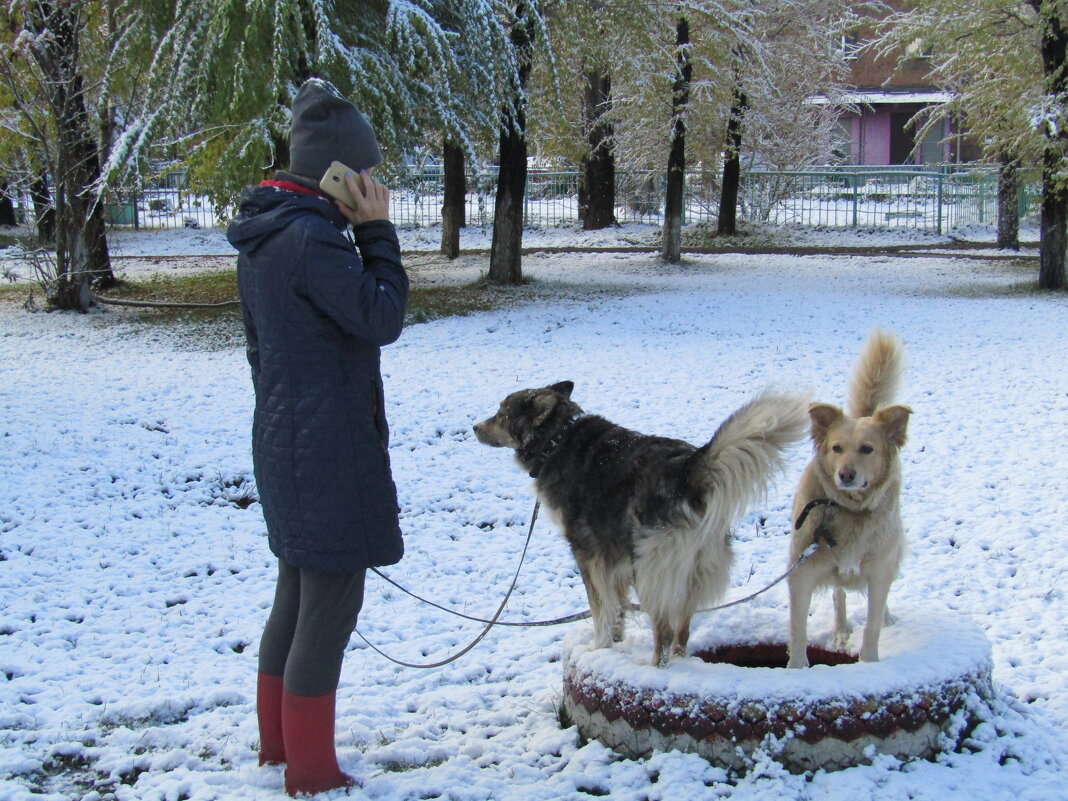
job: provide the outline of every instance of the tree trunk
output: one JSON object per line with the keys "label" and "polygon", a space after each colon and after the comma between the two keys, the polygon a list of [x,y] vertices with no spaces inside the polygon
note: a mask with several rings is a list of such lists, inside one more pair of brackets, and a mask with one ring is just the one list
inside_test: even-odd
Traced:
{"label": "tree trunk", "polygon": [[42,172],[30,183],[30,193],[33,204],[37,238],[40,243],[54,243],[56,236],[56,213],[46,173]]}
{"label": "tree trunk", "polygon": [[118,283],[111,266],[109,249],[107,241],[105,207],[103,202],[97,202],[93,208],[86,223],[85,230],[88,250],[87,259],[87,268],[90,274],[93,287],[99,290],[105,290],[113,287]]}
{"label": "tree trunk", "polygon": [[510,35],[518,66],[518,86],[508,118],[503,121],[500,134],[499,164],[488,280],[503,284],[518,284],[522,282],[521,254],[522,245],[524,195],[527,176],[527,156],[525,102],[525,86],[531,70],[532,40],[528,14],[534,13],[524,2],[516,7],[516,21]]}
{"label": "tree trunk", "polygon": [[9,192],[9,185],[6,180],[0,184],[0,226],[16,226],[16,221],[13,202]]}
{"label": "tree trunk", "polygon": [[[1061,175],[1068,143],[1068,133],[1063,125],[1046,122],[1044,126],[1043,181],[1041,208],[1039,289],[1064,289],[1066,285],[1065,259],[1068,254],[1068,183]],[[1028,0],[1038,15],[1042,28],[1041,50],[1046,95],[1053,100],[1057,108],[1063,107],[1068,91],[1068,34],[1058,12],[1059,5],[1038,0]]]}
{"label": "tree trunk", "polygon": [[736,235],[737,231],[737,210],[741,171],[741,144],[742,140],[741,129],[743,118],[748,106],[747,95],[735,86],[727,127],[727,136],[724,150],[723,171],[717,233],[726,236]]}
{"label": "tree trunk", "polygon": [[611,108],[611,77],[600,71],[588,71],[586,77],[583,99],[583,110],[588,132],[589,151],[583,158],[580,188],[580,214],[584,230],[600,230],[616,224],[615,211],[615,175],[614,126],[605,119]]}
{"label": "tree trunk", "polygon": [[1060,175],[1063,159],[1060,150],[1054,143],[1048,141],[1043,156],[1043,193],[1041,204],[1040,237],[1040,263],[1038,284],[1040,289],[1065,289],[1065,260],[1068,253],[1068,192]]}
{"label": "tree trunk", "polygon": [[55,178],[56,240],[56,282],[51,302],[60,309],[86,311],[91,301],[89,288],[92,281],[106,283],[114,281],[103,236],[103,209],[93,185],[100,178],[100,162],[85,103],[83,79],[78,62],[79,38],[83,23],[79,16],[80,7],[71,4],[41,0],[32,5],[28,25],[38,32],[48,30],[52,35],[40,38],[31,53],[45,79],[43,89],[56,123],[55,162],[50,165]]}
{"label": "tree trunk", "polygon": [[689,93],[692,76],[692,65],[689,55],[689,31],[687,18],[679,18],[677,25],[677,74],[673,89],[673,112],[671,142],[667,172],[667,181],[661,255],[664,260],[670,263],[681,262],[681,232],[684,208],[684,180],[686,163],[685,148],[686,127],[685,114],[689,100]]}
{"label": "tree trunk", "polygon": [[[288,135],[276,135],[272,137],[273,162],[264,169],[264,178],[270,178],[276,170],[284,170],[288,168],[290,157],[289,140]],[[309,178],[321,179],[322,176],[305,176]]]}
{"label": "tree trunk", "polygon": [[1007,153],[1001,153],[998,180],[998,204],[997,247],[1004,249],[1019,250],[1019,176],[1020,162],[1018,158]]}
{"label": "tree trunk", "polygon": [[505,123],[500,135],[499,166],[488,277],[491,281],[504,284],[518,284],[522,282],[521,254],[522,242],[524,193],[527,175],[527,148],[525,135]]}
{"label": "tree trunk", "polygon": [[101,288],[108,288],[116,283],[111,266],[106,238],[106,228],[103,201],[92,187],[101,177],[99,154],[92,134],[86,109],[81,76],[77,75],[71,79],[71,92],[68,100],[72,113],[70,117],[59,121],[60,139],[65,141],[70,155],[67,191],[71,197],[67,207],[70,213],[65,221],[61,214],[58,221],[60,227],[66,224],[78,229],[68,241],[78,240],[80,250],[77,258],[72,257],[72,262],[77,263],[80,271],[87,272],[89,283]]}
{"label": "tree trunk", "polygon": [[56,251],[58,280],[50,301],[57,309],[87,312],[92,301],[90,288],[91,278],[88,268],[89,252],[84,231],[65,224],[64,220],[70,217],[61,210],[58,216]]}
{"label": "tree trunk", "polygon": [[[94,288],[102,290],[111,288],[118,283],[111,266],[107,237],[105,206],[102,199],[93,208],[87,223],[86,233],[89,249],[88,268],[91,274]],[[87,166],[93,182],[97,182],[101,178],[102,160],[106,160],[111,151],[114,137],[114,108],[109,104],[105,111],[101,126],[99,147],[94,147],[87,155]]]}
{"label": "tree trunk", "polygon": [[458,258],[460,243],[460,229],[466,225],[466,197],[467,191],[465,167],[465,155],[462,147],[447,139],[443,143],[443,185],[442,228],[441,252],[449,259]]}

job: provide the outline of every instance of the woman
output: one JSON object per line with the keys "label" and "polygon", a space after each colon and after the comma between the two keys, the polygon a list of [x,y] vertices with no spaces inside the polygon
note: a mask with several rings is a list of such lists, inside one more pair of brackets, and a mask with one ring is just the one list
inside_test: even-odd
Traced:
{"label": "woman", "polygon": [[[313,79],[302,85],[293,102],[289,170],[246,190],[227,236],[238,252],[239,289],[255,395],[253,462],[271,550],[279,559],[275,601],[260,642],[257,694],[261,764],[286,763],[285,790],[291,795],[321,792],[355,783],[338,766],[334,744],[335,698],[344,652],[362,606],[366,568],[397,563],[403,554],[396,495],[387,452],[388,439],[379,349],[399,338],[409,290],[395,229],[389,218],[389,191],[370,174],[381,158],[373,130],[358,110],[325,81]],[[319,180],[335,159],[359,172],[345,177],[355,207],[331,200],[318,190]]]}

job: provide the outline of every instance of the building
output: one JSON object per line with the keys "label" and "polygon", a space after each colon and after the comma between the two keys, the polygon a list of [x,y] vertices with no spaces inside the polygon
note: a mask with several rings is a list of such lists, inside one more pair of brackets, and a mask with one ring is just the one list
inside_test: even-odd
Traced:
{"label": "building", "polygon": [[[850,61],[852,88],[839,101],[857,110],[843,112],[839,119],[841,133],[840,160],[857,165],[940,165],[972,160],[975,156],[974,149],[953,120],[944,119],[920,140],[917,134],[922,125],[914,122],[923,111],[947,102],[952,97],[948,92],[931,84],[929,59],[918,45],[915,52],[881,55],[877,49],[862,46],[872,35],[871,30],[859,29],[855,37],[846,38],[841,44]],[[902,3],[889,3],[892,7],[901,8]]]}

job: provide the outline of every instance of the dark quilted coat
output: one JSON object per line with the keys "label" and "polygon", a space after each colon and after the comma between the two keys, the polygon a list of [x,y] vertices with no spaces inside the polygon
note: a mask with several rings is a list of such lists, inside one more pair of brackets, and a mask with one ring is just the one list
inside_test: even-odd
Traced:
{"label": "dark quilted coat", "polygon": [[374,221],[354,227],[357,248],[345,234],[345,221],[331,202],[319,196],[266,186],[248,188],[242,196],[238,216],[228,229],[228,238],[238,251],[238,280],[255,396],[252,445],[254,468],[272,552],[293,566],[328,572],[349,572],[398,562],[403,553],[396,492],[391,476],[380,364],[380,346],[396,341],[402,329],[409,284],[403,268],[395,228],[389,221]]}

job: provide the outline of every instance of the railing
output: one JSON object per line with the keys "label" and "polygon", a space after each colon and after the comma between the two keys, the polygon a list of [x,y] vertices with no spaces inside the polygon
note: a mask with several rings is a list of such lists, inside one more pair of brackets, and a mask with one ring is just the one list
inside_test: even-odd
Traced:
{"label": "railing", "polygon": [[[739,218],[744,221],[811,227],[892,229],[904,228],[943,233],[964,226],[996,223],[997,207],[997,172],[977,167],[939,171],[904,167],[842,167],[819,170],[777,171],[752,170],[743,174],[739,195]],[[154,229],[188,227],[223,227],[233,213],[233,206],[215,208],[210,202],[181,187],[161,187],[157,185],[107,203],[107,217],[112,226]],[[573,226],[579,224],[578,171],[529,171],[524,202],[524,222],[527,227]],[[441,172],[419,172],[391,180],[391,218],[400,226],[420,227],[440,224],[443,187]],[[616,220],[620,223],[662,224],[665,179],[662,171],[617,171],[616,188]],[[717,218],[721,185],[719,173],[693,171],[685,177],[684,221],[689,224],[711,222]],[[468,226],[492,226],[496,172],[468,175],[466,218]],[[1038,185],[1030,175],[1021,186],[1020,211],[1024,217],[1038,194]]]}
{"label": "railing", "polygon": [[[910,228],[942,233],[954,228],[995,222],[997,210],[997,173],[987,170],[953,172],[887,169],[845,169],[832,171],[750,172],[745,176],[740,202],[746,219],[785,225],[866,228]],[[1025,192],[1028,203],[1033,194]]]}
{"label": "railing", "polygon": [[[750,171],[744,174],[739,196],[740,219],[781,225],[886,229],[909,228],[942,233],[963,226],[995,223],[997,210],[997,174],[987,169],[937,171],[905,168],[847,167],[834,169],[797,171]],[[579,172],[529,172],[524,203],[524,222],[529,227],[575,226],[579,221],[578,192]],[[658,225],[663,222],[664,173],[653,171],[628,171],[617,173],[616,218],[620,224],[636,222]],[[393,182],[393,217],[398,224],[429,225],[439,223],[443,190],[440,175],[421,175]],[[721,186],[718,173],[690,172],[685,180],[685,223],[708,223],[717,219]],[[488,227],[492,222],[495,174],[468,177],[467,224]],[[1033,182],[1025,181],[1021,189],[1020,214],[1026,215],[1039,191]]]}
{"label": "railing", "polygon": [[192,193],[187,189],[179,187],[159,188],[147,188],[126,193],[121,199],[115,199],[105,204],[105,214],[108,224],[114,227],[156,229],[193,228],[214,228],[226,226],[233,209],[228,206],[218,209],[206,198]]}

